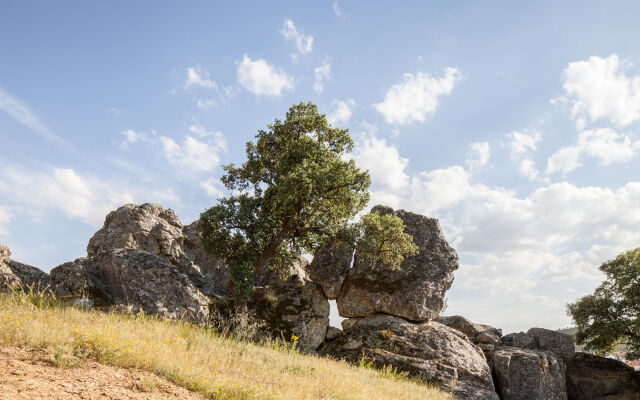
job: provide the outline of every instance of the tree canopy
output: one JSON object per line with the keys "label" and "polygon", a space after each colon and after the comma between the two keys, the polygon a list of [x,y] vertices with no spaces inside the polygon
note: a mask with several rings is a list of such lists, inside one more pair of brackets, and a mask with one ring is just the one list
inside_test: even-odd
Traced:
{"label": "tree canopy", "polygon": [[610,353],[622,344],[627,350],[627,357],[631,359],[640,357],[640,247],[621,254],[614,259],[604,263],[598,268],[604,273],[606,278],[593,294],[582,297],[574,303],[568,305],[568,312],[576,324],[578,329],[576,340],[578,344],[584,344],[586,349],[602,353]]}
{"label": "tree canopy", "polygon": [[368,172],[359,169],[348,155],[354,145],[348,130],[332,127],[312,103],[300,103],[289,108],[284,121],[276,119],[267,129],[258,131],[255,142],[248,142],[246,146],[247,160],[239,167],[232,164],[224,166],[226,173],[222,178],[223,183],[232,195],[219,199],[218,203],[200,215],[199,226],[204,248],[211,255],[224,261],[230,269],[233,293],[238,297],[246,299],[253,289],[255,279],[265,267],[283,274],[304,252],[311,253],[319,246],[331,240],[346,242],[361,249],[362,255],[374,265],[379,261],[391,268],[398,268],[404,257],[418,251],[410,235],[403,233],[404,225],[398,217],[369,214],[358,223],[349,223],[368,204],[370,179]]}

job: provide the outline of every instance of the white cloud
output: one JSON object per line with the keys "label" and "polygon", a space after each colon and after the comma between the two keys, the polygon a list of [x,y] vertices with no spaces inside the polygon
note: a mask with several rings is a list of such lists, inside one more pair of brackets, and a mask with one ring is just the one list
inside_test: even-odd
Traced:
{"label": "white cloud", "polygon": [[125,187],[122,182],[112,182],[95,176],[78,174],[75,170],[67,168],[48,168],[43,171],[29,171],[17,166],[3,165],[0,169],[0,192],[4,192],[15,203],[15,207],[29,207],[24,211],[29,213],[42,212],[50,208],[58,209],[71,218],[77,218],[89,224],[97,226],[103,222],[106,214],[116,207],[126,203],[134,202],[135,198],[132,191]]}
{"label": "white cloud", "polygon": [[338,3],[338,1],[334,1],[333,4],[333,10],[336,16],[341,17],[343,17],[343,13]]}
{"label": "white cloud", "polygon": [[456,68],[447,68],[443,77],[432,77],[427,73],[419,72],[415,75],[409,73],[405,73],[403,82],[392,86],[386,93],[384,101],[373,105],[375,109],[384,115],[388,123],[407,124],[418,121],[423,123],[426,118],[434,113],[439,104],[440,97],[451,93],[457,81],[461,79],[461,72]]}
{"label": "white cloud", "polygon": [[238,81],[245,89],[258,96],[281,96],[284,91],[292,90],[294,87],[294,81],[292,77],[268,64],[264,59],[252,60],[245,54],[242,61],[238,63]]}
{"label": "white cloud", "polygon": [[187,69],[187,77],[184,84],[184,90],[192,87],[199,87],[209,89],[217,89],[218,87],[217,83],[210,79],[210,74],[202,66],[198,65],[195,67],[191,67]]}
{"label": "white cloud", "polygon": [[315,68],[314,72],[315,76],[315,82],[313,86],[314,91],[318,93],[322,93],[324,86],[324,81],[331,79],[331,63],[328,58],[323,64]]}
{"label": "white cloud", "polygon": [[227,152],[227,143],[225,138],[223,134],[219,131],[214,132],[208,130],[203,126],[199,124],[194,124],[189,127],[189,131],[193,133],[202,138],[213,138],[215,142],[215,146],[214,147],[218,149]]}
{"label": "white cloud", "polygon": [[226,142],[223,137],[218,137],[215,143],[212,144],[200,141],[192,137],[187,136],[183,145],[181,147],[175,140],[163,136],[159,138],[162,144],[164,153],[169,163],[177,167],[190,172],[208,172],[212,171],[219,165],[220,161],[219,152],[226,150]]}
{"label": "white cloud", "polygon": [[[311,52],[313,45],[313,40],[314,40],[312,35],[305,35],[299,32],[291,19],[285,19],[281,32],[284,37],[286,41],[293,41],[297,50],[299,54],[305,54]],[[293,54],[294,60],[298,57]]]}
{"label": "white cloud", "polygon": [[409,183],[409,176],[404,172],[408,164],[408,159],[400,157],[398,150],[395,147],[388,145],[385,139],[379,139],[372,135],[366,135],[363,139],[360,145],[352,155],[358,167],[369,170],[373,183],[382,185],[389,188],[393,191],[397,190],[401,190],[407,187]]}
{"label": "white cloud", "polygon": [[352,109],[355,105],[355,101],[352,99],[348,99],[344,101],[340,100],[335,100],[332,102],[333,110],[327,113],[327,119],[330,124],[334,126],[341,124],[347,124],[352,116]]}
{"label": "white cloud", "polygon": [[604,166],[619,162],[627,162],[637,156],[640,151],[640,141],[632,142],[631,138],[627,135],[619,134],[608,128],[603,128],[581,132],[578,137],[578,141],[575,145],[562,148],[555,153],[548,159],[546,173],[550,174],[561,171],[565,174],[582,166],[579,159],[583,156],[589,156],[595,158],[599,164]]}
{"label": "white cloud", "polygon": [[217,102],[213,99],[195,99],[196,104],[198,108],[205,110],[207,110],[217,106]]}
{"label": "white cloud", "polygon": [[124,149],[128,149],[129,144],[133,144],[134,143],[147,141],[147,134],[143,132],[138,133],[130,129],[126,129],[120,133],[125,136],[125,139],[121,142],[120,147]]}
{"label": "white cloud", "polygon": [[218,181],[214,179],[208,179],[210,180],[203,181],[200,183],[201,187],[205,189],[205,191],[209,197],[216,198],[216,199],[222,196],[223,194],[223,190],[220,186],[219,181]]}
{"label": "white cloud", "polygon": [[507,135],[509,137],[512,156],[525,153],[529,151],[535,151],[537,148],[537,143],[541,141],[541,136],[540,132],[536,131],[525,131],[523,132],[515,131]]}
{"label": "white cloud", "polygon": [[61,138],[50,131],[48,127],[43,124],[39,120],[26,104],[14,97],[8,92],[0,88],[0,110],[3,111],[16,120],[21,124],[40,135],[50,142],[63,147],[69,150],[73,149],[71,145]]}
{"label": "white cloud", "polygon": [[640,75],[628,76],[625,71],[631,64],[622,62],[615,53],[606,58],[593,56],[586,60],[573,62],[568,65],[564,72],[564,86],[567,96],[571,98],[572,104],[572,114],[574,118],[578,118],[578,123],[584,128],[584,118],[588,117],[592,122],[602,119],[607,119],[619,126],[625,126],[640,119]]}
{"label": "white cloud", "polygon": [[485,166],[488,164],[490,157],[490,146],[488,142],[474,142],[469,145],[470,149],[471,157],[466,160],[466,164],[470,170],[474,170]]}
{"label": "white cloud", "polygon": [[534,181],[539,178],[539,172],[535,165],[534,161],[528,158],[521,161],[519,166],[519,170],[521,174],[529,179],[529,180]]}

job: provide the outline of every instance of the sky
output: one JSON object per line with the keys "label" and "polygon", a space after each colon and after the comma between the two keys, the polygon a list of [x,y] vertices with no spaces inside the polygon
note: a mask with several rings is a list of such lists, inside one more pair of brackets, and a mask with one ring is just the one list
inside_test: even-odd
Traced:
{"label": "sky", "polygon": [[570,326],[565,304],[591,292],[604,279],[596,267],[622,252],[640,246],[640,44],[639,3],[631,1],[447,2],[405,1],[227,2],[199,1],[0,2],[0,241],[11,248],[14,259],[47,270],[86,254],[86,245],[109,211],[127,203],[154,202],[175,210],[185,225],[226,194],[220,180],[223,164],[243,162],[245,143],[299,101],[313,101],[335,127],[349,128],[355,144],[351,157],[372,175],[371,204],[383,204],[438,218],[449,242],[457,249],[461,263],[448,297],[447,315],[457,314],[512,332],[534,327],[559,328]]}

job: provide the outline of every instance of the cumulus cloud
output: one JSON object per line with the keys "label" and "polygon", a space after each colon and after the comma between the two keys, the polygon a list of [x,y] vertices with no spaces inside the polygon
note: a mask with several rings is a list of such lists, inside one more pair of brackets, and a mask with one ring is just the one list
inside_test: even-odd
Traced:
{"label": "cumulus cloud", "polygon": [[200,183],[201,186],[205,191],[209,197],[217,199],[223,195],[223,189],[221,186],[219,181],[214,179],[209,179]]}
{"label": "cumulus cloud", "polygon": [[[285,40],[293,42],[297,50],[298,54],[305,54],[311,52],[313,47],[313,40],[314,40],[312,35],[305,35],[298,31],[295,25],[291,19],[285,19],[283,26],[280,32],[284,36]],[[291,56],[296,60],[297,58],[297,53]]]}
{"label": "cumulus cloud", "polygon": [[213,143],[209,143],[202,141],[190,136],[187,136],[182,146],[177,143],[174,139],[162,136],[160,140],[163,147],[164,154],[170,164],[183,170],[182,172],[211,172],[219,165],[220,161],[219,153],[226,150],[226,142],[221,134]]}
{"label": "cumulus cloud", "polygon": [[13,96],[8,92],[0,88],[0,111],[4,112],[13,118],[21,124],[44,138],[51,143],[58,145],[72,151],[72,146],[63,139],[51,132],[49,128],[42,123],[31,110],[28,106],[17,98]]}
{"label": "cumulus cloud", "polygon": [[318,93],[322,93],[324,88],[324,81],[331,79],[331,62],[327,59],[323,64],[315,68],[314,72],[315,78],[315,82],[313,86],[314,91]]}
{"label": "cumulus cloud", "polygon": [[352,109],[355,105],[355,101],[352,99],[345,100],[335,100],[331,103],[333,108],[327,115],[327,119],[330,124],[334,126],[348,123],[352,115]]}
{"label": "cumulus cloud", "polygon": [[510,145],[512,156],[521,154],[526,153],[529,151],[535,151],[537,148],[537,143],[541,141],[541,136],[540,132],[536,131],[515,131],[507,135],[510,140]]}
{"label": "cumulus cloud", "polygon": [[148,135],[144,132],[137,132],[131,129],[126,129],[121,132],[125,139],[121,142],[120,147],[124,149],[128,149],[129,145],[139,142],[144,142],[148,140]]}
{"label": "cumulus cloud", "polygon": [[539,175],[539,170],[535,167],[535,163],[532,159],[526,158],[520,162],[519,166],[519,170],[521,175],[528,178],[529,180],[534,181],[538,179]]}
{"label": "cumulus cloud", "polygon": [[409,182],[409,176],[404,172],[408,164],[408,159],[400,157],[398,150],[395,147],[388,145],[385,139],[379,139],[372,135],[366,135],[352,156],[360,168],[369,170],[371,176],[374,183],[383,185],[391,190],[401,190],[407,186]]}
{"label": "cumulus cloud", "polygon": [[470,151],[470,157],[466,160],[466,164],[470,170],[474,170],[485,166],[488,164],[490,157],[490,146],[488,142],[474,142],[469,145]]}
{"label": "cumulus cloud", "polygon": [[210,79],[210,74],[201,66],[199,65],[195,67],[191,67],[187,69],[187,75],[186,79],[184,83],[184,89],[195,87],[199,87],[209,89],[217,89],[218,87],[217,83]]}
{"label": "cumulus cloud", "polygon": [[629,68],[632,64],[623,62],[615,53],[606,58],[593,56],[586,60],[571,62],[564,72],[564,88],[572,106],[572,114],[582,129],[585,123],[584,119],[587,118],[592,122],[602,119],[607,119],[619,126],[625,126],[640,119],[640,75],[628,76],[625,70]]}
{"label": "cumulus cloud", "polygon": [[375,109],[384,115],[388,123],[397,124],[407,124],[418,121],[423,122],[436,111],[442,96],[450,94],[456,84],[461,78],[461,72],[456,68],[447,68],[443,77],[433,77],[427,73],[419,72],[417,74],[405,73],[402,83],[393,85],[387,92],[383,101],[373,105]]}
{"label": "cumulus cloud", "polygon": [[0,169],[0,191],[11,198],[17,207],[29,206],[27,212],[43,211],[49,209],[58,209],[70,218],[77,218],[89,224],[97,226],[103,222],[106,214],[117,206],[135,201],[134,191],[129,189],[121,182],[113,182],[94,176],[80,174],[71,168],[48,168],[43,171],[31,171],[20,167],[5,164]]}
{"label": "cumulus cloud", "polygon": [[627,162],[637,156],[640,151],[640,141],[632,141],[631,136],[616,133],[613,129],[603,128],[581,132],[575,145],[562,148],[548,158],[546,173],[550,174],[558,172],[568,173],[582,166],[580,159],[584,156],[589,156],[596,159],[600,165],[604,166],[619,162]]}
{"label": "cumulus cloud", "polygon": [[268,64],[264,59],[252,60],[245,54],[242,61],[238,63],[237,73],[239,82],[245,89],[258,96],[273,96],[277,97],[281,96],[284,91],[292,90],[294,87],[294,82],[293,78],[284,72]]}

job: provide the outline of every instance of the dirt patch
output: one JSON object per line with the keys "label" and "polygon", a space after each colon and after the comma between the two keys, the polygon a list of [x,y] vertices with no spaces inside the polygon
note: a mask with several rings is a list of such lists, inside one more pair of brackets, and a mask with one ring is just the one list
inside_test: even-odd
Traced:
{"label": "dirt patch", "polygon": [[72,368],[59,368],[55,366],[50,355],[44,350],[9,348],[0,348],[0,400],[79,400],[100,399],[121,400],[128,399],[145,400],[194,399],[203,400],[204,398],[151,373],[139,370],[118,368],[89,361],[84,361]]}

